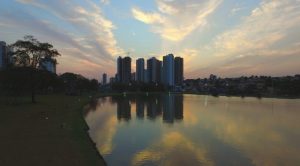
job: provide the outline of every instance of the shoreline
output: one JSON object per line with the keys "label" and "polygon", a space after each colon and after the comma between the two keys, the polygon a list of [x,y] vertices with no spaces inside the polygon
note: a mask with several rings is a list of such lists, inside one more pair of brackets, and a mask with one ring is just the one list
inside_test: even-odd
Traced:
{"label": "shoreline", "polygon": [[[246,98],[248,97],[261,99],[265,98],[272,99],[300,99],[300,96],[279,96],[273,95],[275,96],[269,95],[254,96],[248,95],[243,96],[241,95],[230,95],[222,94],[216,95],[201,93],[193,92],[125,92],[127,96],[128,95],[147,95],[147,94],[148,93],[148,95],[158,94],[175,94],[192,95],[199,95],[217,97],[235,97]],[[96,98],[112,96],[120,96],[124,95],[124,92],[107,92],[103,93],[99,93],[95,95]]]}
{"label": "shoreline", "polygon": [[98,157],[99,158],[103,161],[105,166],[107,165],[107,164],[100,152],[98,150],[96,144],[92,139],[89,133],[89,127],[85,119],[85,114],[84,116],[85,108],[91,101],[92,99],[93,101],[93,97],[89,102],[82,106],[81,111],[80,110],[82,119],[84,121],[85,127],[84,133],[85,133],[88,139],[88,143],[89,141],[91,148],[92,146],[94,150]]}
{"label": "shoreline", "polygon": [[91,147],[93,147],[94,150],[98,158],[100,158],[104,164],[106,166],[107,164],[100,152],[98,150],[96,144],[92,139],[89,133],[89,127],[85,119],[84,113],[85,109],[85,108],[91,101],[92,100],[94,99],[92,97],[88,102],[83,105],[80,110],[81,116],[81,117],[84,122],[85,127],[84,128],[84,132],[88,139],[87,141],[88,141]]}
{"label": "shoreline", "polygon": [[300,96],[277,96],[273,95],[275,96],[267,95],[256,96],[252,95],[254,96],[248,95],[243,96],[241,95],[227,95],[223,94],[217,95],[216,96],[211,94],[193,93],[194,92],[190,93],[186,92],[181,94],[187,94],[200,95],[204,95],[216,97],[235,97],[246,98],[248,97],[261,99],[265,98],[270,99],[300,99]]}

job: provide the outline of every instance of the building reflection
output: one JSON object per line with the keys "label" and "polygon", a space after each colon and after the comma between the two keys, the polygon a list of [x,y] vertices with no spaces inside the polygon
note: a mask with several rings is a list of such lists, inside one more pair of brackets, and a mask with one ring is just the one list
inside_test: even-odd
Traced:
{"label": "building reflection", "polygon": [[177,95],[175,96],[174,97],[174,102],[175,106],[174,110],[175,114],[175,119],[180,120],[184,119],[183,118],[183,95]]}
{"label": "building reflection", "polygon": [[163,101],[164,101],[163,110],[163,118],[164,122],[169,123],[174,123],[174,120],[182,120],[183,118],[183,96],[181,95],[165,95]]}
{"label": "building reflection", "polygon": [[147,103],[147,115],[148,119],[154,119],[162,114],[162,109],[160,96],[150,96],[149,98],[148,96]]}
{"label": "building reflection", "polygon": [[121,99],[118,99],[117,102],[117,117],[119,121],[123,120],[128,121],[131,119],[131,107],[129,99],[125,98]]}
{"label": "building reflection", "polygon": [[[168,97],[164,95],[153,97],[149,97],[145,95],[140,96],[113,97],[107,98],[107,101],[101,105],[102,109],[93,110],[86,116],[86,120],[90,128],[90,135],[97,144],[98,150],[103,154],[106,161],[114,163],[116,160],[120,161],[117,165],[147,165],[154,164],[158,165],[166,161],[170,161],[169,165],[285,165],[299,165],[299,141],[297,140],[299,128],[299,100],[265,99],[257,101],[255,98],[245,98],[245,99],[222,97],[210,99],[219,102],[205,107],[202,102],[205,100],[205,96],[187,95],[184,97],[177,95]],[[133,123],[129,125],[126,123],[118,123],[116,112],[122,117],[122,109],[126,107],[133,110],[132,119],[135,120],[134,115],[138,118],[143,118],[141,123]],[[147,117],[147,106],[148,102],[159,105],[159,100],[161,104],[161,116],[155,115],[157,122],[149,121]],[[160,124],[163,122],[168,125],[174,123],[183,118],[185,119],[185,124],[176,124],[176,128],[165,128]],[[273,100],[275,101],[275,111],[273,112],[272,108]],[[183,105],[186,108],[183,116]],[[186,130],[187,126],[189,129],[188,133]],[[115,104],[108,103],[113,101]],[[130,133],[130,137],[126,136]],[[183,104],[183,99],[186,104]]]}
{"label": "building reflection", "polygon": [[163,121],[167,123],[173,123],[174,121],[175,101],[174,95],[165,95],[163,98]]}
{"label": "building reflection", "polygon": [[138,99],[137,97],[136,102],[136,117],[140,119],[144,119],[144,113],[145,103],[142,99]]}
{"label": "building reflection", "polygon": [[146,117],[151,120],[155,120],[160,117],[162,117],[163,122],[166,123],[174,123],[174,121],[179,121],[183,119],[183,96],[181,95],[151,95],[147,96],[137,96],[117,97],[113,97],[112,102],[117,104],[117,116],[118,120],[124,120],[129,121],[131,118],[131,105],[135,103],[136,111],[136,118],[139,119],[144,119],[146,115]]}
{"label": "building reflection", "polygon": [[[146,113],[147,119],[154,120],[162,116],[163,122],[168,123],[174,123],[174,120],[179,121],[183,119],[183,96],[181,95],[155,95],[151,96],[151,95],[146,97],[144,96],[135,96],[136,110],[136,117],[139,119],[144,119],[145,115],[145,107],[146,109]],[[130,99],[133,100],[133,98]]]}

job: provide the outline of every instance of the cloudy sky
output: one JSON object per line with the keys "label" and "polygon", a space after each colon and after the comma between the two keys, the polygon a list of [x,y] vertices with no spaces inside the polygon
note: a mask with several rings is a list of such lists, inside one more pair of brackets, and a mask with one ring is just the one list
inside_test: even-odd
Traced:
{"label": "cloudy sky", "polygon": [[176,56],[181,56],[185,58],[185,78],[206,77],[211,73],[224,77],[232,77],[246,75],[271,75],[275,76],[300,74],[300,0],[184,0],[44,0],[0,0],[0,39],[10,44],[28,34],[33,35],[41,41],[51,43],[63,54],[59,58],[58,73],[69,72],[79,73],[90,78],[99,78],[101,74],[105,72],[112,76],[116,71],[116,56],[125,56],[129,54],[134,60],[139,57],[148,58],[155,56],[159,58],[171,52]]}

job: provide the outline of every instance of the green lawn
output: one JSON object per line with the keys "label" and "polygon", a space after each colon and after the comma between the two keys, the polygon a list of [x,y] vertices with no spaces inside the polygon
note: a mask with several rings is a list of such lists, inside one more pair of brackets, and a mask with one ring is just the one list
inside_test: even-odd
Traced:
{"label": "green lawn", "polygon": [[88,96],[73,97],[62,95],[46,95],[44,96],[37,96],[37,104],[31,104],[29,98],[23,98],[18,100],[17,104],[7,104],[9,100],[4,97],[0,97],[0,165],[3,166],[57,166],[82,166],[105,165],[105,162],[96,150],[87,133],[88,128],[84,120],[82,113],[83,106],[87,104],[89,100]]}

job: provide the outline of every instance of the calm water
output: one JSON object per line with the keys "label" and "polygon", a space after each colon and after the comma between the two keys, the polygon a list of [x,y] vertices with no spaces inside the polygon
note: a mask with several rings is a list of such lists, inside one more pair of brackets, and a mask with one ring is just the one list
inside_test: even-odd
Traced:
{"label": "calm water", "polygon": [[251,165],[268,165],[277,166],[288,165],[286,166],[300,165],[300,99],[264,99],[229,97],[218,97],[191,95],[155,95],[147,96],[108,97],[99,99],[97,103],[92,104],[86,114],[86,120],[90,128],[90,134],[92,138],[96,143],[98,149],[108,164],[120,166],[133,165],[171,165],[169,166],[216,165],[225,166],[240,165],[244,166]]}

